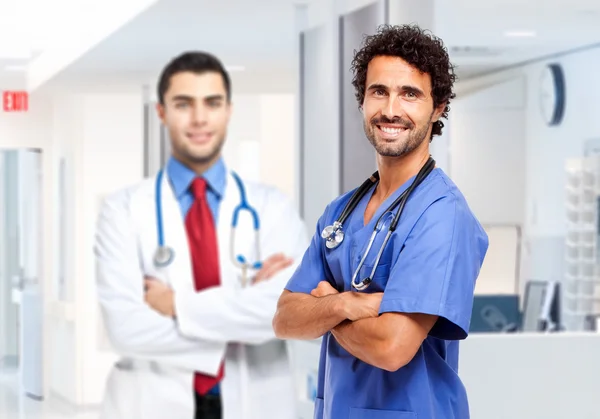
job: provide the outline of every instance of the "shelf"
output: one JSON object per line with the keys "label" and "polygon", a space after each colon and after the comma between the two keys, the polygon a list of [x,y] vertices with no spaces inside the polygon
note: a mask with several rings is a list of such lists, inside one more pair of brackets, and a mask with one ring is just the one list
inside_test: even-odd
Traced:
{"label": "shelf", "polygon": [[566,318],[565,324],[572,328],[576,329],[584,327],[583,319],[589,315],[600,313],[600,270],[596,267],[600,265],[600,247],[598,219],[600,202],[600,155],[566,160],[565,169],[566,180],[565,185],[565,210],[564,214],[566,231],[564,256],[565,260],[565,269],[563,293],[563,313]]}
{"label": "shelf", "polygon": [[573,294],[566,292],[565,291],[564,296],[569,299],[585,301],[596,302],[600,302],[600,296],[594,296],[578,294]]}
{"label": "shelf", "polygon": [[586,276],[578,276],[572,275],[567,273],[566,275],[565,273],[565,280],[569,281],[586,282],[596,283],[600,284],[600,279],[590,275]]}

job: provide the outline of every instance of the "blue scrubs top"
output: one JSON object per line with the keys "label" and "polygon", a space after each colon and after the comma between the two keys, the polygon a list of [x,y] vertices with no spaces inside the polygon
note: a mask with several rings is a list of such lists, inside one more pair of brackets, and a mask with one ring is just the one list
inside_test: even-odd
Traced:
{"label": "blue scrubs top", "polygon": [[[379,312],[436,314],[439,318],[413,359],[405,366],[394,372],[379,369],[356,358],[340,346],[330,332],[323,336],[319,369],[318,387],[314,418],[319,419],[469,419],[469,411],[466,391],[458,375],[458,340],[466,338],[469,328],[475,284],[488,247],[488,239],[484,230],[469,208],[463,195],[441,169],[436,168],[411,194],[396,230],[387,245],[371,284],[364,292],[384,292]],[[327,249],[320,235],[323,228],[332,224],[342,211],[353,191],[345,194],[329,204],[318,222],[314,237],[297,270],[285,288],[293,292],[309,293],[323,280],[328,280],[340,291],[357,291],[349,284],[379,217],[387,208],[414,181],[412,177],[381,205],[368,224],[364,226],[364,213],[373,191],[365,195],[344,225],[345,239],[337,249]],[[383,230],[378,235],[360,273],[361,279],[369,275],[390,223],[389,216]]]}

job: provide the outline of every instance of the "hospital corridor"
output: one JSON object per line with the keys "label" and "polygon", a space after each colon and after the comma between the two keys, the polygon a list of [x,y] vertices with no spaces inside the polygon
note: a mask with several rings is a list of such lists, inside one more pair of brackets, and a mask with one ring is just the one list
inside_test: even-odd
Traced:
{"label": "hospital corridor", "polygon": [[0,2],[0,419],[600,419],[600,77],[600,3],[596,0],[221,0],[7,0]]}

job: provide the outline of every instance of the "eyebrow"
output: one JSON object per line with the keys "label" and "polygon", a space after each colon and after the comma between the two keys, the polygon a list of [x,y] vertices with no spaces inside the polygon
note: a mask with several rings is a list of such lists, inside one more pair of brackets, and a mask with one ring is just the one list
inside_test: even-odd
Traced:
{"label": "eyebrow", "polygon": [[[191,96],[187,95],[177,95],[172,98],[173,101],[180,101],[191,102],[195,100],[195,98]],[[202,99],[205,101],[214,101],[223,100],[225,99],[224,95],[220,94],[215,94],[213,95],[206,96]]]}
{"label": "eyebrow", "polygon": [[369,86],[367,90],[389,90],[388,87],[382,84],[373,84]]}
{"label": "eyebrow", "polygon": [[[418,96],[424,96],[424,92],[420,89],[415,86],[409,85],[403,85],[398,89],[402,92],[407,92],[412,93]],[[379,89],[387,91],[390,90],[388,86],[381,84],[373,84],[368,87],[368,90],[372,91],[373,90],[379,90]]]}

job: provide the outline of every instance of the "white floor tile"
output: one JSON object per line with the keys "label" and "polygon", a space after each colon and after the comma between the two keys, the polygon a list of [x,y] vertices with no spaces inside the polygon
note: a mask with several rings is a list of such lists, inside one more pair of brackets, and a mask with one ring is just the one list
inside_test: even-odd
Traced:
{"label": "white floor tile", "polygon": [[78,412],[51,399],[42,401],[37,401],[30,398],[23,394],[19,389],[19,382],[17,373],[13,370],[0,370],[0,418],[7,419],[98,419],[98,412]]}

